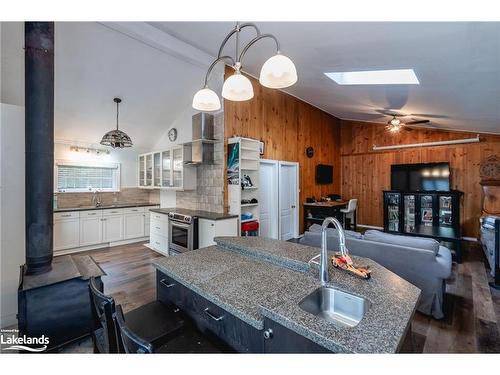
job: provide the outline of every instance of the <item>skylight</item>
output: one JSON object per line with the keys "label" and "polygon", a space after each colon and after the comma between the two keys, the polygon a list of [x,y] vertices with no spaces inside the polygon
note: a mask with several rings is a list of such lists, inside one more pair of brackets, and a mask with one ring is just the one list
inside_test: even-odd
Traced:
{"label": "skylight", "polygon": [[414,72],[413,69],[398,69],[394,70],[385,70],[363,71],[341,72],[329,72],[323,73],[340,85],[402,85],[400,84],[410,85],[419,84],[419,81]]}

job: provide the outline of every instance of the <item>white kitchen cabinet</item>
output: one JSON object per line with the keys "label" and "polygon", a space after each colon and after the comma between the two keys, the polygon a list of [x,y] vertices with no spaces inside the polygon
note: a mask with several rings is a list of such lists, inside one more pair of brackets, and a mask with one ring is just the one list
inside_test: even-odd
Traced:
{"label": "white kitchen cabinet", "polygon": [[201,218],[198,220],[199,238],[199,248],[203,248],[209,246],[215,245],[214,237],[223,236],[238,236],[238,221],[236,217],[233,218],[224,219],[216,220],[212,220]]}
{"label": "white kitchen cabinet", "polygon": [[149,235],[149,209],[155,206],[149,206],[147,207],[115,208],[110,208],[82,211],[63,211],[54,213],[54,251],[70,250],[71,252],[78,251],[80,246],[84,251],[89,247],[93,248],[123,243],[122,241],[132,242],[136,239],[140,240]]}
{"label": "white kitchen cabinet", "polygon": [[91,211],[86,211],[80,212],[80,235],[79,246],[86,246],[98,244],[102,242],[102,212],[99,210],[95,210]]}
{"label": "white kitchen cabinet", "polygon": [[145,188],[160,188],[176,190],[192,190],[196,189],[196,166],[184,164],[191,159],[191,146],[187,145],[179,145],[166,150],[139,155],[138,160],[138,176],[139,174],[138,186]]}
{"label": "white kitchen cabinet", "polygon": [[115,242],[120,241],[124,239],[124,215],[120,213],[121,214],[103,216],[102,221],[102,226],[103,242]]}
{"label": "white kitchen cabinet", "polygon": [[141,237],[144,237],[145,221],[144,212],[140,213],[128,213],[124,215],[124,239],[129,239]]}
{"label": "white kitchen cabinet", "polygon": [[163,214],[154,212],[150,212],[150,225],[149,229],[150,241],[150,246],[155,250],[159,252],[164,254],[168,254],[168,218],[167,214]]}
{"label": "white kitchen cabinet", "polygon": [[53,228],[54,244],[53,246],[55,251],[77,247],[79,246],[80,224],[79,215],[73,215],[76,213],[61,213],[58,217],[54,217],[54,226]]}

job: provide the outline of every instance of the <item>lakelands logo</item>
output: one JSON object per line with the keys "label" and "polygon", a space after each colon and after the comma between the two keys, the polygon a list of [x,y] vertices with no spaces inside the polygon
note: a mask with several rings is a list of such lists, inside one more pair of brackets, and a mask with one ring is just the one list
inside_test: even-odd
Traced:
{"label": "lakelands logo", "polygon": [[19,331],[16,329],[4,330],[2,329],[0,333],[0,343],[2,347],[2,351],[14,351],[16,350],[21,351],[38,352],[42,352],[46,350],[49,343],[49,338],[42,334],[40,337],[30,337],[25,335],[21,336],[18,335]]}

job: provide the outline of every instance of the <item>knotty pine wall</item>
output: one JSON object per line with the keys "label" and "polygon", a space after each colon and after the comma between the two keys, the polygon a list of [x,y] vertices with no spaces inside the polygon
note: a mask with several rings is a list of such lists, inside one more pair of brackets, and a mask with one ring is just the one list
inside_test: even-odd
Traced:
{"label": "knotty pine wall", "polygon": [[[335,193],[340,193],[341,186],[340,171],[340,120],[292,96],[278,90],[269,89],[261,86],[257,80],[250,78],[254,91],[254,98],[248,101],[240,102],[224,101],[224,128],[225,144],[227,148],[227,139],[236,136],[246,137],[265,141],[265,152],[263,158],[268,159],[299,162],[300,178],[300,194],[299,198],[300,212],[300,222],[299,231],[303,232],[303,209],[302,204],[307,197],[314,196],[318,198],[323,195]],[[334,178],[332,184],[322,185],[315,184],[315,168],[316,164],[328,164],[334,166]],[[308,146],[314,147],[315,153],[311,159],[306,156],[305,151]],[[229,67],[226,71],[226,77],[234,72]],[[225,205],[227,209],[227,194],[225,194]],[[227,180],[225,190],[227,193]]]}
{"label": "knotty pine wall", "polygon": [[461,213],[463,236],[478,237],[479,233],[478,219],[481,213],[481,188],[479,184],[479,164],[485,158],[493,154],[500,154],[500,136],[488,135],[481,135],[481,142],[477,143],[445,146],[412,148],[402,150],[372,151],[373,144],[380,146],[387,145],[427,142],[475,137],[477,133],[452,132],[421,128],[405,128],[399,133],[394,134],[386,131],[383,125],[364,122],[347,121],[341,120],[341,136],[342,196],[346,198],[354,197],[359,199],[358,223],[377,226],[383,226],[383,202],[382,191],[390,188],[390,164],[439,162],[445,161],[450,163],[452,188],[463,191],[464,195]]}

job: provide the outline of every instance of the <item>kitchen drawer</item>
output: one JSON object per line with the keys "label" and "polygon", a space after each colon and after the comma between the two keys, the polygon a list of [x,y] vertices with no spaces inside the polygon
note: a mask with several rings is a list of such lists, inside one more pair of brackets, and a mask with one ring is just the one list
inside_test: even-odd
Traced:
{"label": "kitchen drawer", "polygon": [[119,215],[123,215],[124,213],[123,209],[117,208],[113,208],[115,209],[103,209],[102,211],[102,215],[104,216]]}
{"label": "kitchen drawer", "polygon": [[157,234],[163,236],[167,236],[168,234],[168,222],[163,221],[155,219],[150,220],[150,233],[153,234]]}
{"label": "kitchen drawer", "polygon": [[123,208],[123,210],[124,214],[144,213],[145,209],[145,207],[132,207],[128,208]]}
{"label": "kitchen drawer", "polygon": [[181,298],[182,294],[180,289],[181,285],[176,281],[168,276],[167,276],[159,271],[157,271],[157,300],[158,300],[166,304],[168,303],[172,303],[176,306],[179,306],[181,303]]}
{"label": "kitchen drawer", "polygon": [[[201,331],[215,335],[239,352],[246,353],[259,353],[263,352],[264,340],[261,330],[255,328],[213,303],[179,283],[168,277],[159,271],[157,271],[157,294],[160,301],[165,302],[171,301],[194,320]],[[169,288],[159,281],[164,279],[168,281]]]}
{"label": "kitchen drawer", "polygon": [[68,211],[64,212],[55,212],[53,215],[54,222],[55,221],[59,220],[78,219],[80,216],[80,212],[76,211]]}
{"label": "kitchen drawer", "polygon": [[102,217],[102,210],[91,210],[87,211],[81,211],[80,214],[80,218],[85,218],[98,217]]}
{"label": "kitchen drawer", "polygon": [[168,215],[166,214],[162,214],[154,212],[151,212],[150,215],[151,222],[152,220],[156,220],[168,222]]}
{"label": "kitchen drawer", "polygon": [[167,254],[168,252],[168,242],[166,237],[160,235],[155,233],[151,233],[150,236],[150,245],[157,250],[163,253]]}

